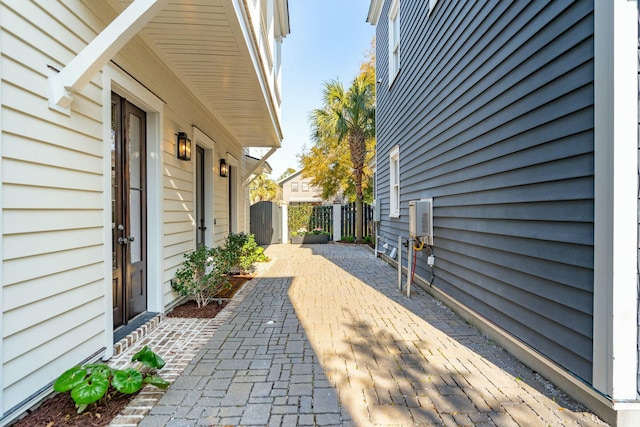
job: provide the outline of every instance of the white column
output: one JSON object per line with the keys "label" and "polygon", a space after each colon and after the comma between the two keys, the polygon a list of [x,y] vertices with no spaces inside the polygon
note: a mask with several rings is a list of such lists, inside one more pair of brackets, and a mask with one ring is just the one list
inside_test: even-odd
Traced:
{"label": "white column", "polygon": [[288,225],[288,205],[284,204],[280,204],[281,212],[282,225],[281,223],[282,231],[282,238],[281,243],[284,244],[288,244],[289,242]]}
{"label": "white column", "polygon": [[342,206],[338,204],[333,204],[333,241],[339,241],[342,236],[342,226],[341,219],[342,217],[341,212]]}
{"label": "white column", "polygon": [[638,196],[637,192],[638,170],[638,126],[637,3],[629,1],[595,1],[595,39],[594,43],[595,113],[595,195],[594,238],[594,297],[593,384],[595,388],[616,400],[635,400],[637,392],[637,314],[637,260]]}

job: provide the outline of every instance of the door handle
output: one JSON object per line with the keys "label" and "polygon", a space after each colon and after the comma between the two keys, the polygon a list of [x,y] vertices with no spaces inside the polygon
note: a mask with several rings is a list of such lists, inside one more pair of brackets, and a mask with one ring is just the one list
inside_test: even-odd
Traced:
{"label": "door handle", "polygon": [[131,242],[134,242],[136,237],[130,236],[127,237],[119,237],[117,240],[118,243],[122,245],[126,245]]}

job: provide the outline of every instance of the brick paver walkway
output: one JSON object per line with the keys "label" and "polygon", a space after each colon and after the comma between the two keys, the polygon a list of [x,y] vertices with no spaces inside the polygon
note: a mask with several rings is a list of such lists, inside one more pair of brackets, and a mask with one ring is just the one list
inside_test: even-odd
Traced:
{"label": "brick paver walkway", "polygon": [[139,426],[185,426],[208,425],[277,426],[390,426],[394,425],[545,426],[551,425],[602,426],[603,422],[499,348],[443,305],[417,288],[409,300],[398,292],[396,270],[377,258],[366,248],[331,244],[302,246],[272,245],[267,252],[273,259],[271,268],[259,276],[243,301],[143,419]]}

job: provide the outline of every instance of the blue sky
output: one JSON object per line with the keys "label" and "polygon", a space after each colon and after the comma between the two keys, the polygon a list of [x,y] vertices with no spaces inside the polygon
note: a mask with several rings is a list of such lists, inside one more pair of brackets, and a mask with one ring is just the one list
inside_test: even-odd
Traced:
{"label": "blue sky", "polygon": [[284,137],[281,148],[274,153],[268,160],[273,170],[271,177],[276,180],[288,167],[299,169],[297,157],[302,151],[302,147],[311,145],[310,136],[309,114],[312,110],[322,106],[322,88],[325,81],[337,78],[347,86],[357,74],[368,50],[376,29],[366,21],[370,0],[289,0],[289,9],[291,33],[284,39],[282,49],[282,126]]}

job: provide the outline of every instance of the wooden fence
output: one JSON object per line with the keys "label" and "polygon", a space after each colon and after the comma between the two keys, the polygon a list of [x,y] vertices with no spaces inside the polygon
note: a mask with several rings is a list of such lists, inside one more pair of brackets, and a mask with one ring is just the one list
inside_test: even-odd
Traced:
{"label": "wooden fence", "polygon": [[[325,232],[333,236],[333,206],[316,206],[303,205],[299,206],[289,206],[289,232],[295,232],[302,228],[311,231],[317,229],[321,229]],[[341,238],[348,237],[355,237],[356,221],[356,215],[355,202],[341,206]],[[363,236],[373,235],[373,207],[367,204],[363,204]]]}
{"label": "wooden fence", "polygon": [[[342,235],[344,237],[355,237],[356,233],[356,210],[355,201],[341,207]],[[363,202],[363,237],[370,235],[373,235],[373,207]]]}

